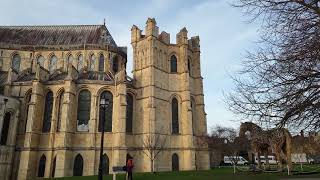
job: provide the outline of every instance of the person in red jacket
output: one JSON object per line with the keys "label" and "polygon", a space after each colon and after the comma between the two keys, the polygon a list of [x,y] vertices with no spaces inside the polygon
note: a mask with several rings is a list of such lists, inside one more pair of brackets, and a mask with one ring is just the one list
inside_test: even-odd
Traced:
{"label": "person in red jacket", "polygon": [[127,168],[126,169],[128,174],[127,177],[128,175],[128,180],[133,180],[133,176],[132,171],[134,166],[133,159],[132,157],[129,157],[127,161],[127,166],[126,164]]}

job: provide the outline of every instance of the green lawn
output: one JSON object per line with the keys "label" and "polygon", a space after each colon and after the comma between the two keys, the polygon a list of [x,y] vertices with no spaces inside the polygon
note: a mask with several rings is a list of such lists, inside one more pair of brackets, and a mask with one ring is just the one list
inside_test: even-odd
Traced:
{"label": "green lawn", "polygon": [[[320,179],[320,174],[306,175],[296,175],[288,176],[284,173],[259,173],[257,174],[245,172],[239,172],[235,174],[232,173],[232,168],[216,168],[211,170],[205,171],[197,171],[175,172],[163,172],[154,174],[148,173],[134,173],[134,180],[278,180],[286,178],[299,178],[308,177],[312,178],[317,177]],[[90,180],[97,179],[97,176],[89,176],[85,177],[75,177],[61,178],[57,178],[58,180],[62,179],[69,180]],[[125,176],[123,174],[117,176],[117,180],[125,180]],[[103,178],[106,180],[112,180],[112,176],[110,175]]]}

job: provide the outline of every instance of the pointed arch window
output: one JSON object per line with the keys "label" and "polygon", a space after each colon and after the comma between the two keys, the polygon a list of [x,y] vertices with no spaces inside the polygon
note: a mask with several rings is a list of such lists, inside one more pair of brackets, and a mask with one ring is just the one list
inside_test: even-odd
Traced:
{"label": "pointed arch window", "polygon": [[12,69],[13,69],[18,72],[19,72],[20,68],[21,60],[21,58],[19,54],[15,54],[12,58]]}
{"label": "pointed arch window", "polygon": [[81,155],[79,154],[75,157],[73,171],[73,176],[82,176],[83,174],[83,159]]}
{"label": "pointed arch window", "polygon": [[0,145],[6,145],[7,143],[8,136],[10,124],[11,117],[11,113],[9,112],[7,112],[7,114],[6,112],[3,120],[3,124],[1,134]]}
{"label": "pointed arch window", "polygon": [[78,105],[77,122],[77,130],[80,131],[87,131],[89,130],[88,123],[90,118],[91,102],[91,95],[90,91],[86,90],[81,90],[78,97]]}
{"label": "pointed arch window", "polygon": [[113,59],[113,69],[114,73],[117,73],[119,69],[119,62],[117,57],[116,55]]}
{"label": "pointed arch window", "polygon": [[192,67],[191,60],[192,59],[188,58],[188,70],[190,77],[192,74]]}
{"label": "pointed arch window", "polygon": [[45,101],[45,106],[43,120],[42,132],[49,132],[51,127],[52,112],[53,108],[53,95],[52,91],[50,91],[46,94]]}
{"label": "pointed arch window", "polygon": [[78,57],[78,70],[79,70],[83,69],[84,65],[84,59],[82,54],[81,53]]}
{"label": "pointed arch window", "polygon": [[71,53],[67,58],[67,66],[68,68],[69,64],[73,64],[73,57]]}
{"label": "pointed arch window", "polygon": [[26,130],[27,125],[29,112],[29,108],[31,101],[32,90],[29,91],[31,92],[27,94],[26,99],[26,114],[25,121],[24,130],[22,131],[26,132],[27,128]]}
{"label": "pointed arch window", "polygon": [[52,168],[51,177],[55,177],[56,163],[56,156],[53,161]]}
{"label": "pointed arch window", "polygon": [[38,177],[44,177],[45,171],[46,160],[46,156],[44,155],[42,155],[39,162],[38,173]]}
{"label": "pointed arch window", "polygon": [[172,134],[178,134],[179,132],[179,115],[178,110],[179,112],[178,102],[176,98],[173,98],[172,101],[171,105],[172,121]]}
{"label": "pointed arch window", "polygon": [[109,159],[107,155],[105,153],[102,158],[103,159],[102,162],[102,174],[104,175],[108,175],[109,173]]}
{"label": "pointed arch window", "polygon": [[95,70],[95,56],[93,53],[90,57],[90,70],[93,71]]}
{"label": "pointed arch window", "polygon": [[128,93],[126,97],[127,104],[126,113],[126,132],[128,133],[132,133],[133,117],[133,97],[132,95]]}
{"label": "pointed arch window", "polygon": [[179,158],[177,154],[175,152],[172,156],[172,171],[179,171]]}
{"label": "pointed arch window", "polygon": [[177,72],[177,59],[175,55],[172,55],[170,59],[170,72],[174,73]]}
{"label": "pointed arch window", "polygon": [[102,54],[100,54],[99,61],[99,71],[102,72],[104,71],[104,55]]}
{"label": "pointed arch window", "polygon": [[195,134],[196,128],[196,118],[195,120],[196,116],[196,105],[195,101],[191,96],[191,104],[192,118],[192,126],[193,134]]}
{"label": "pointed arch window", "polygon": [[100,99],[104,98],[105,99],[110,102],[109,103],[109,104],[105,111],[101,108],[103,107],[99,107],[99,132],[103,131],[102,130],[103,120],[103,113],[105,113],[104,117],[105,117],[105,124],[104,131],[107,132],[112,132],[112,122],[113,104],[113,97],[112,93],[108,91],[104,91],[100,96]]}
{"label": "pointed arch window", "polygon": [[57,67],[57,62],[58,60],[56,56],[54,55],[50,58],[49,70],[50,74],[51,72],[52,74]]}
{"label": "pointed arch window", "polygon": [[59,96],[58,101],[59,99],[58,106],[58,114],[57,127],[57,131],[60,131],[61,125],[61,119],[63,111],[62,112],[63,107],[64,97],[64,91],[62,91]]}
{"label": "pointed arch window", "polygon": [[45,67],[44,66],[45,59],[42,55],[37,58],[37,63],[40,64],[41,67]]}

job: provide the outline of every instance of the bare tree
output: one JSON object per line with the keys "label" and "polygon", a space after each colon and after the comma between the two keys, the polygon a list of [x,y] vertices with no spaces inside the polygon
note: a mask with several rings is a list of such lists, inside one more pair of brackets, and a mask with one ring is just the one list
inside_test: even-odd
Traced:
{"label": "bare tree", "polygon": [[154,162],[158,155],[164,150],[167,139],[167,136],[165,135],[161,135],[158,133],[154,134],[147,134],[143,142],[143,150],[142,152],[150,159],[151,165],[151,172],[154,173]]}
{"label": "bare tree", "polygon": [[267,125],[265,123],[278,127],[300,128],[319,131],[320,127],[320,29],[320,15],[319,0],[236,0],[234,6],[244,9],[247,14],[252,17],[252,21],[262,22],[261,31],[261,40],[257,45],[256,51],[249,52],[247,57],[243,62],[243,69],[238,75],[233,77],[236,87],[234,91],[227,96],[227,102],[231,110],[245,119],[253,120],[261,125]]}

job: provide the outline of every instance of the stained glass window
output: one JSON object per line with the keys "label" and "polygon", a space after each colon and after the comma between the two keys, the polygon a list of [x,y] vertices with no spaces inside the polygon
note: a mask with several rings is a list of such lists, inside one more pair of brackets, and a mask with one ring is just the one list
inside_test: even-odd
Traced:
{"label": "stained glass window", "polygon": [[80,131],[88,131],[88,123],[90,118],[91,102],[91,93],[87,90],[83,90],[79,93],[78,100],[78,105],[77,122],[77,130]]}
{"label": "stained glass window", "polygon": [[21,58],[20,55],[16,54],[13,56],[12,63],[12,67],[15,71],[19,71],[20,69]]}
{"label": "stained glass window", "polygon": [[84,66],[84,59],[82,54],[81,53],[78,57],[78,70],[81,70]]}
{"label": "stained glass window", "polygon": [[44,63],[45,59],[43,56],[39,56],[37,59],[37,63],[39,63],[41,67],[44,67]]}
{"label": "stained glass window", "polygon": [[170,64],[171,72],[177,72],[177,59],[175,55],[172,55],[170,60]]}
{"label": "stained glass window", "polygon": [[105,175],[109,174],[109,159],[107,155],[105,153],[102,158],[103,159],[102,164],[102,174]]}
{"label": "stained glass window", "polygon": [[126,132],[132,133],[130,132],[132,132],[133,118],[133,98],[131,94],[127,94],[126,98],[127,102],[126,115]]}
{"label": "stained glass window", "polygon": [[99,71],[104,71],[104,56],[102,53],[99,58]]}
{"label": "stained glass window", "polygon": [[179,171],[179,158],[177,154],[175,152],[172,156],[172,171]]}
{"label": "stained glass window", "polygon": [[67,59],[67,67],[69,64],[73,64],[73,56],[70,54]]}
{"label": "stained glass window", "polygon": [[63,111],[62,112],[63,106],[64,96],[64,92],[65,91],[61,92],[59,97],[58,112],[58,116],[57,127],[57,131],[60,131],[61,125],[61,119]]}
{"label": "stained glass window", "polygon": [[[105,122],[104,131],[107,132],[112,132],[112,122],[113,104],[113,96],[109,91],[105,91],[100,95],[100,99],[104,98],[105,99],[109,102],[109,104],[105,111],[105,113],[104,110],[101,106],[99,109],[99,132],[103,131],[102,130],[103,121],[103,117],[105,118]],[[103,112],[104,114],[103,116]]]}
{"label": "stained glass window", "polygon": [[42,132],[50,132],[51,124],[52,113],[53,107],[53,95],[52,91],[49,91],[46,95],[45,102],[45,106],[43,120],[43,125]]}
{"label": "stained glass window", "polygon": [[117,57],[114,57],[113,62],[113,69],[114,73],[117,73],[118,72],[118,68],[119,64],[118,59]]}
{"label": "stained glass window", "polygon": [[95,70],[95,56],[93,53],[90,57],[90,70],[93,71]]}
{"label": "stained glass window", "polygon": [[58,61],[57,57],[53,55],[50,59],[49,70],[50,74],[51,72],[52,74],[57,67],[57,61]]}
{"label": "stained glass window", "polygon": [[176,98],[173,98],[171,106],[172,110],[171,108],[172,112],[171,111],[172,115],[172,133],[174,134],[178,134],[179,132],[179,115],[178,110],[179,112],[178,103],[178,102]]}

